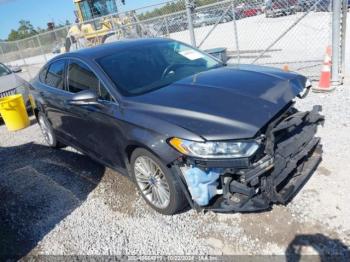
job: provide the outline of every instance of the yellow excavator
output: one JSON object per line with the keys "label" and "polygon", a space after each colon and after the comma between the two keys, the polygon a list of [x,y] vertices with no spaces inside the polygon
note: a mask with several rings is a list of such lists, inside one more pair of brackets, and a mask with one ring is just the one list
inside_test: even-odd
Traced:
{"label": "yellow excavator", "polygon": [[[76,23],[69,29],[66,40],[65,46],[66,52],[84,47],[97,45],[105,42],[107,38],[112,37],[115,41],[125,36],[126,31],[131,31],[131,24],[137,21],[136,15],[132,12],[126,15],[120,16],[118,12],[117,0],[73,0],[75,7]],[[125,4],[125,0],[121,0],[121,4]]]}

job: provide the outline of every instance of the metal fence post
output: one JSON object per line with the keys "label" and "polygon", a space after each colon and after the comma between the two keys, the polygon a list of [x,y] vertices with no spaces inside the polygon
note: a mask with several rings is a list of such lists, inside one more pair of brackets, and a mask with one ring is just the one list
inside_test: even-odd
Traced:
{"label": "metal fence post", "polygon": [[238,37],[238,32],[236,20],[236,15],[235,4],[236,3],[232,2],[232,7],[233,19],[234,27],[235,43],[237,51],[237,63],[239,66],[240,62],[240,53]]}
{"label": "metal fence post", "polygon": [[39,43],[40,50],[43,56],[44,56],[45,62],[47,62],[47,57],[42,46],[39,35],[37,35],[38,45]]}
{"label": "metal fence post", "polygon": [[119,37],[117,35],[117,26],[115,22],[115,20],[112,14],[110,17],[110,19],[111,23],[113,32],[114,32],[115,37]]}
{"label": "metal fence post", "polygon": [[168,21],[167,17],[163,18],[165,19],[164,23],[165,22],[167,37],[171,36],[170,35],[169,30]]}
{"label": "metal fence post", "polygon": [[17,48],[19,52],[20,56],[23,61],[24,65],[26,68],[29,78],[30,80],[32,77],[32,76],[30,72],[28,64],[27,64],[25,59],[22,53],[19,45],[19,41],[16,41]]}
{"label": "metal fence post", "polygon": [[341,31],[341,16],[342,4],[340,0],[333,0],[333,4],[332,25],[332,80],[331,78],[333,86],[334,85],[338,85],[341,83],[340,74],[339,76],[340,70],[340,61],[341,49],[340,51],[341,43],[340,39]]}
{"label": "metal fence post", "polygon": [[342,23],[341,42],[341,72],[342,76],[344,76],[346,72],[346,66],[345,62],[346,56],[346,40],[347,20],[348,2],[348,0],[343,0],[342,3],[343,3],[342,8]]}
{"label": "metal fence post", "polygon": [[185,1],[186,7],[187,18],[188,24],[188,28],[189,30],[191,43],[193,47],[196,47],[196,43],[194,29],[192,16],[192,12],[193,4],[194,4],[193,0],[187,0]]}
{"label": "metal fence post", "polygon": [[0,53],[2,54],[3,60],[4,62],[5,60],[5,55],[2,47],[0,43]]}
{"label": "metal fence post", "polygon": [[55,47],[53,48],[56,48],[57,47],[59,43],[58,42],[58,38],[56,29],[53,30],[54,36],[54,41]]}

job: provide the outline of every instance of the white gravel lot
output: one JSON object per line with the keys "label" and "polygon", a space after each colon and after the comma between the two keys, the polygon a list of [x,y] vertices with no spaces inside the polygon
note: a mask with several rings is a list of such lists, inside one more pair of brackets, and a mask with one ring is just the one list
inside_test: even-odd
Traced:
{"label": "white gravel lot", "polygon": [[136,192],[135,187],[128,179],[95,163],[87,157],[70,148],[62,150],[53,150],[44,146],[37,124],[33,123],[29,128],[15,133],[9,133],[4,126],[0,126],[0,256],[13,252],[20,256],[37,255],[165,255],[275,254],[283,256],[287,253],[294,254],[293,245],[300,246],[301,254],[339,254],[350,248],[350,221],[349,196],[350,142],[348,136],[350,132],[350,85],[346,85],[329,94],[311,94],[304,100],[297,102],[300,109],[311,109],[315,103],[323,106],[326,123],[319,131],[324,147],[324,160],[307,184],[288,206],[275,206],[271,211],[253,214],[216,214],[211,212],[204,214],[191,210],[171,217],[161,215],[150,209]]}

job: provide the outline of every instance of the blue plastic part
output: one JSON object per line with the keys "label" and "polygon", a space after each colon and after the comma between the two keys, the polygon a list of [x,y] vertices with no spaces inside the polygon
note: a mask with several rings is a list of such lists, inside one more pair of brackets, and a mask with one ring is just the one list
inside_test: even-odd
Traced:
{"label": "blue plastic part", "polygon": [[218,184],[218,180],[222,170],[220,169],[210,169],[206,172],[201,169],[195,167],[189,169],[184,172],[184,174],[188,187],[193,199],[198,205],[203,206],[208,205],[211,198],[215,196],[216,194]]}

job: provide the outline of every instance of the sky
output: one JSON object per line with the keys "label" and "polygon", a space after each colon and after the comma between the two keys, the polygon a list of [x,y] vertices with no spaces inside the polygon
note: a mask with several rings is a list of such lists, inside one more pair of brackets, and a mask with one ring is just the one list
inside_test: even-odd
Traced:
{"label": "sky", "polygon": [[[72,22],[75,21],[73,0],[0,0],[0,39],[7,39],[8,35],[12,29],[18,29],[18,21],[23,19],[28,20],[32,23],[35,28],[37,27],[46,28],[47,22],[54,21],[56,24],[61,23],[65,23],[66,19]],[[118,6],[120,7],[120,11],[125,11],[151,5],[165,2],[165,0],[126,0],[126,5],[124,6],[117,0]]]}

